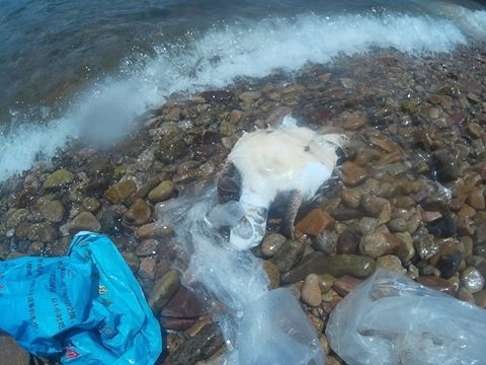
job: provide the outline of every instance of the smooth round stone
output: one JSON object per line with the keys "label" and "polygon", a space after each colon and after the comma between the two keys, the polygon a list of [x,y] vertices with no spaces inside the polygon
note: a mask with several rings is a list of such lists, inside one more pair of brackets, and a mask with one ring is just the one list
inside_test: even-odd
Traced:
{"label": "smooth round stone", "polygon": [[388,255],[380,257],[379,257],[376,262],[376,266],[380,268],[383,268],[387,270],[395,272],[404,273],[406,272],[406,269],[402,266],[400,258],[394,255]]}
{"label": "smooth round stone", "polygon": [[284,245],[286,241],[286,237],[280,234],[276,233],[272,233],[265,237],[265,238],[261,246],[261,251],[264,257],[268,258],[273,257],[276,252],[280,250],[280,248]]}
{"label": "smooth round stone", "polygon": [[485,280],[483,276],[476,268],[472,267],[467,267],[463,272],[461,278],[461,282],[464,288],[468,289],[472,294],[477,293],[483,289]]}
{"label": "smooth round stone", "polygon": [[319,306],[322,300],[322,293],[319,284],[320,280],[318,275],[314,274],[309,274],[306,278],[303,285],[301,293],[301,297],[302,301],[310,306],[314,307]]}

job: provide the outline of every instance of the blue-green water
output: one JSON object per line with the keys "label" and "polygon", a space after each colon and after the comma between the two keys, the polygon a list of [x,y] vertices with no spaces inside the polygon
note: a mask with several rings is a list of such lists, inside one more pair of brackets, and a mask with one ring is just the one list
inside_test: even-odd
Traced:
{"label": "blue-green water", "polygon": [[212,87],[224,87],[240,76],[263,77],[276,68],[292,71],[299,69],[307,62],[330,62],[338,54],[353,54],[365,52],[372,47],[392,47],[404,52],[416,54],[450,51],[461,45],[486,36],[486,12],[478,1],[459,2],[427,0],[394,1],[350,0],[329,1],[305,0],[250,0],[233,2],[222,0],[82,0],[0,0],[0,160],[0,180],[29,167],[41,151],[48,158],[69,138],[118,137],[133,127],[133,119],[174,92],[192,92]]}

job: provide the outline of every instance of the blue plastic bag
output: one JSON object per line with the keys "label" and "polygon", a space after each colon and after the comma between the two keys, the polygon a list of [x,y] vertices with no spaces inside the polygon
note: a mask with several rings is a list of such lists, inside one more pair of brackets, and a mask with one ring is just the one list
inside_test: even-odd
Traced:
{"label": "blue plastic bag", "polygon": [[162,341],[159,323],[154,317],[139,285],[123,258],[111,240],[105,236],[88,232],[80,232],[74,237],[68,252],[68,256],[52,258],[28,257],[0,262],[0,329],[11,336],[28,351],[36,355],[44,357],[61,356],[61,364],[110,365],[135,364],[146,365],[154,364],[162,350]]}

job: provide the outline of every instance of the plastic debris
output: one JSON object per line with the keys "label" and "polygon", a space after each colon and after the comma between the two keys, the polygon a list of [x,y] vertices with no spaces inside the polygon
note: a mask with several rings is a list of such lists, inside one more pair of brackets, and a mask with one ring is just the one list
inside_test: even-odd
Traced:
{"label": "plastic debris", "polygon": [[88,232],[80,232],[74,238],[68,252],[68,256],[52,258],[38,257],[26,257],[0,262],[0,330],[11,336],[29,352],[41,357],[61,357],[61,364],[71,364],[96,365],[154,364],[162,350],[161,330],[158,322],[154,317],[139,285],[131,271],[111,240],[105,236]]}
{"label": "plastic debris", "polygon": [[297,191],[301,194],[304,201],[312,200],[320,187],[330,178],[338,160],[337,151],[344,141],[344,137],[339,134],[320,134],[306,127],[296,127],[296,120],[287,115],[280,128],[259,130],[243,135],[238,141],[228,157],[228,161],[236,167],[241,175],[242,181],[240,203],[246,215],[241,224],[234,227],[231,232],[230,242],[236,249],[243,250],[259,245],[265,233],[268,210],[279,192]]}
{"label": "plastic debris", "polygon": [[484,336],[486,332],[486,311],[468,303],[460,301],[446,294],[425,287],[400,274],[379,270],[370,278],[356,288],[337,305],[331,315],[326,332],[331,348],[349,365],[385,364],[390,365],[473,365],[486,364],[486,349],[484,345]]}
{"label": "plastic debris", "polygon": [[204,291],[202,297],[208,298],[208,305],[212,304],[228,348],[224,364],[231,365],[267,364],[278,365],[324,365],[324,355],[314,328],[310,323],[295,297],[288,289],[269,290],[269,281],[260,260],[254,256],[250,250],[237,250],[229,245],[223,228],[231,228],[241,220],[242,213],[239,203],[233,201],[222,205],[217,205],[216,191],[212,188],[193,196],[181,196],[176,199],[162,203],[157,208],[163,224],[168,224],[174,227],[177,240],[186,245],[185,249],[191,254],[191,260],[183,279],[186,285]]}
{"label": "plastic debris", "polygon": [[289,289],[279,288],[268,292],[255,301],[249,304],[245,309],[239,331],[239,364],[303,365],[325,365],[325,358],[314,330],[295,297]]}

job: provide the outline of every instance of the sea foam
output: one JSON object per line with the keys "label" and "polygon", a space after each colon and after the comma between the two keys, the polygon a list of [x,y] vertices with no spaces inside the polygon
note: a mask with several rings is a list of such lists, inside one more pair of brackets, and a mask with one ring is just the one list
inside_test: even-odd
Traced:
{"label": "sea foam", "polygon": [[216,28],[184,45],[160,46],[155,57],[140,64],[127,63],[118,78],[107,78],[96,83],[69,101],[69,106],[62,116],[43,124],[33,120],[26,120],[13,132],[0,135],[0,181],[29,168],[38,158],[49,159],[71,138],[81,138],[94,143],[111,143],[136,127],[134,119],[149,109],[164,102],[169,95],[178,92],[192,93],[209,88],[219,88],[227,86],[237,77],[263,77],[275,70],[296,71],[308,62],[325,63],[342,54],[351,55],[362,53],[373,47],[394,48],[409,54],[418,55],[452,51],[458,45],[467,43],[472,29],[480,29],[486,20],[486,13],[482,11],[463,10],[458,18],[447,16],[416,16],[390,13],[370,15],[323,16],[312,14],[298,16],[292,19],[272,18],[253,23],[247,22]]}

